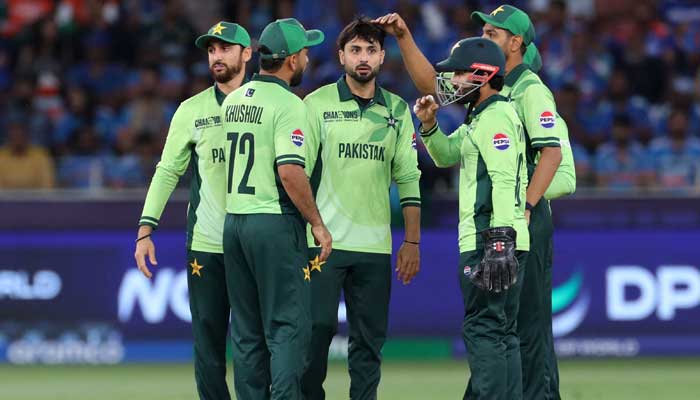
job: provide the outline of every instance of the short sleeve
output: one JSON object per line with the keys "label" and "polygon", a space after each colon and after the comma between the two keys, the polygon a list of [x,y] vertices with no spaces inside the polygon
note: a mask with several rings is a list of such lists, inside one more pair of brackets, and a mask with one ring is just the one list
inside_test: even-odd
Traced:
{"label": "short sleeve", "polygon": [[283,101],[275,116],[274,131],[275,165],[296,164],[305,167],[306,153],[306,136],[309,132],[309,125],[306,105],[295,96],[290,101],[284,102]]}
{"label": "short sleeve", "polygon": [[557,116],[556,106],[554,102],[550,91],[542,84],[532,84],[525,89],[523,101],[523,113],[524,125],[530,139],[531,146],[534,148],[553,147],[561,147],[557,124],[559,123]]}

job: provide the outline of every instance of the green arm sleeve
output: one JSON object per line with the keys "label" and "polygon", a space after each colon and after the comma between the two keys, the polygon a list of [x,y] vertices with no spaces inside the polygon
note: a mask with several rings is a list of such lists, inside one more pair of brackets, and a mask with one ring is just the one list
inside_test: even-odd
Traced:
{"label": "green arm sleeve", "polygon": [[530,139],[531,146],[534,148],[551,147],[560,147],[560,139],[557,130],[560,119],[557,119],[556,106],[554,102],[550,91],[542,84],[532,84],[525,89],[523,101],[523,117],[524,125]]}
{"label": "green arm sleeve", "polygon": [[421,206],[419,182],[421,173],[418,168],[415,131],[411,114],[406,104],[402,117],[402,121],[396,145],[395,153],[392,162],[392,177],[397,184],[400,200],[401,207],[413,206],[419,207]]}
{"label": "green arm sleeve", "polygon": [[181,105],[176,112],[171,122],[165,145],[147,194],[139,225],[148,225],[156,229],[158,226],[160,217],[171,194],[178,182],[180,177],[184,174],[189,164],[191,155],[191,138],[190,125],[186,113]]}
{"label": "green arm sleeve", "polygon": [[429,131],[425,132],[421,132],[421,136],[424,143],[429,154],[434,161],[436,166],[440,168],[446,168],[456,164],[460,161],[461,155],[461,146],[466,134],[466,126],[462,125],[448,137],[443,133],[438,124]]}
{"label": "green arm sleeve", "polygon": [[319,157],[320,157],[320,151],[322,128],[322,114],[317,112],[313,101],[307,97],[304,101],[307,108],[308,122],[308,131],[305,135],[306,157],[305,168],[307,176],[311,177]]}
{"label": "green arm sleeve", "polygon": [[306,148],[306,135],[309,131],[307,110],[305,104],[299,98],[294,98],[281,106],[281,112],[277,112],[275,116],[274,133],[275,161],[275,165],[295,164],[305,168]]}
{"label": "green arm sleeve", "polygon": [[[493,214],[491,222],[491,227],[513,226],[515,218],[518,160],[518,154],[516,142],[517,138],[516,127],[506,119],[496,114],[492,118],[480,120],[475,132],[471,135],[485,163],[492,185],[492,194]],[[508,148],[497,148],[493,141],[497,134],[502,141],[503,135],[507,135],[509,142]]]}
{"label": "green arm sleeve", "polygon": [[576,176],[574,158],[568,134],[568,129],[563,118],[557,117],[557,124],[560,124],[560,139],[562,156],[562,160],[550,185],[543,196],[548,200],[550,200],[575,193],[576,187]]}

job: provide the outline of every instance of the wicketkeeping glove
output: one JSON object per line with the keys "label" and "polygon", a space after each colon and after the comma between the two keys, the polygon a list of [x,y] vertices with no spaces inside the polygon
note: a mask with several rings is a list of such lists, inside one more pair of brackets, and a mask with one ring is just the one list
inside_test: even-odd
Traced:
{"label": "wicketkeeping glove", "polygon": [[485,253],[481,263],[475,267],[476,271],[472,271],[470,278],[473,284],[481,289],[498,293],[507,290],[514,285],[517,281],[518,262],[515,254],[516,240],[517,233],[512,227],[498,227],[484,230],[481,234],[485,242]]}

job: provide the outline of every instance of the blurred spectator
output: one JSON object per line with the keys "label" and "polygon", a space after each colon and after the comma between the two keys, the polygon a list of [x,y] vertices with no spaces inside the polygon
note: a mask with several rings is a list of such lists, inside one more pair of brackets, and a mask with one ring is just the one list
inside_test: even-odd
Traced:
{"label": "blurred spectator", "polygon": [[93,123],[94,112],[92,108],[95,104],[88,98],[88,94],[83,88],[72,86],[67,89],[65,95],[67,104],[60,116],[56,118],[54,132],[52,136],[52,144],[57,154],[63,154],[67,151],[65,148],[70,137],[74,135],[77,130],[89,124]]}
{"label": "blurred spectator", "polygon": [[622,69],[628,78],[630,87],[633,94],[641,95],[654,104],[661,101],[665,94],[665,90],[669,87],[670,73],[668,66],[661,58],[647,54],[645,46],[645,32],[638,28],[631,36],[628,43],[618,52],[617,66]]}
{"label": "blurred spectator", "polygon": [[0,32],[4,36],[11,36],[17,34],[27,25],[35,21],[50,12],[53,6],[53,0],[5,0],[6,13],[6,19],[0,28]]}
{"label": "blurred spectator", "polygon": [[165,100],[159,94],[159,81],[160,75],[158,69],[152,65],[141,69],[139,76],[138,94],[132,102],[126,106],[126,113],[130,128],[136,132],[143,132],[150,135],[155,136],[169,124],[169,120],[174,111],[174,105],[169,107]]}
{"label": "blurred spectator", "polygon": [[68,142],[68,154],[59,159],[58,177],[60,186],[70,188],[98,188],[102,187],[104,179],[103,168],[101,160],[98,154],[100,144],[99,139],[92,126],[86,125],[77,130]]}
{"label": "blurred spectator", "polygon": [[690,137],[688,129],[688,119],[685,109],[675,108],[671,112],[668,122],[668,136],[656,138],[650,145],[650,153],[656,175],[657,184],[667,188],[678,188],[700,184],[700,139],[696,137]]}
{"label": "blurred spectator", "polygon": [[578,187],[587,187],[593,185],[593,168],[591,158],[588,152],[583,146],[573,143],[572,144],[572,151],[574,156],[577,184]]}
{"label": "blurred spectator", "polygon": [[9,122],[7,129],[7,143],[0,150],[0,188],[7,189],[45,189],[54,187],[55,175],[53,163],[48,153],[44,148],[30,144],[24,121],[19,120]]}
{"label": "blurred spectator", "polygon": [[[130,130],[124,129],[118,134],[113,149],[114,153],[104,157],[104,186],[111,188],[117,188],[140,187],[145,186],[147,182],[144,173],[139,156],[135,152],[135,143],[136,139]],[[149,136],[145,134],[141,136]]]}
{"label": "blurred spectator", "polygon": [[629,90],[627,76],[620,70],[616,70],[612,74],[607,84],[607,94],[600,101],[595,109],[596,116],[588,126],[591,131],[595,132],[594,135],[601,141],[609,139],[614,117],[617,115],[625,115],[630,119],[632,126],[637,134],[637,139],[643,143],[647,143],[651,138],[651,133],[650,124],[648,116],[649,112],[649,105],[643,97],[632,95]]}
{"label": "blurred spectator", "polygon": [[566,5],[564,1],[552,1],[550,4],[543,21],[536,26],[536,31],[538,43],[538,47],[543,58],[547,60],[543,65],[543,71],[550,79],[550,84],[555,84],[554,90],[559,87],[558,83],[563,82],[562,77],[564,70],[571,60],[570,51],[570,41],[573,34],[572,30],[573,26],[568,23],[566,16]]}
{"label": "blurred spectator", "polygon": [[599,186],[615,189],[626,189],[649,185],[653,180],[652,164],[646,151],[634,138],[631,121],[627,116],[621,115],[614,118],[612,130],[612,141],[601,145],[595,156],[595,169],[597,176],[597,182]]}

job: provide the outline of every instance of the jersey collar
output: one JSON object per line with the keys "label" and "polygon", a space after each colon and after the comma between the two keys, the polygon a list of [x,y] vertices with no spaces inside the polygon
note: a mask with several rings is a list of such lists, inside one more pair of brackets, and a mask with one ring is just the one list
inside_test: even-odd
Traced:
{"label": "jersey collar", "polygon": [[[219,89],[218,84],[213,84],[214,88],[215,96],[217,103],[221,106],[227,95]],[[244,77],[241,83],[241,86],[247,83],[249,80],[247,76],[244,76]]]}
{"label": "jersey collar", "polygon": [[506,75],[504,82],[505,86],[511,87],[515,84],[524,71],[528,70],[527,64],[522,63],[517,66]]}
{"label": "jersey collar", "polygon": [[251,77],[251,81],[258,81],[271,83],[275,83],[281,86],[285,89],[291,92],[291,89],[288,84],[284,81],[274,76],[270,75],[266,75],[254,74],[252,78]]}
{"label": "jersey collar", "polygon": [[217,103],[221,106],[226,97],[226,94],[224,93],[219,89],[217,84],[213,84],[214,88],[215,96]]}
{"label": "jersey collar", "polygon": [[[346,81],[346,76],[344,73],[337,82],[338,93],[340,101],[345,101],[354,100],[354,97]],[[372,100],[368,105],[368,107],[376,103],[381,105],[387,108],[387,104],[384,97],[382,88],[377,84],[375,79],[375,92],[374,96]]]}
{"label": "jersey collar", "polygon": [[499,94],[496,94],[491,96],[485,100],[472,110],[468,117],[469,122],[470,121],[491,104],[500,101],[507,101],[507,98]]}

